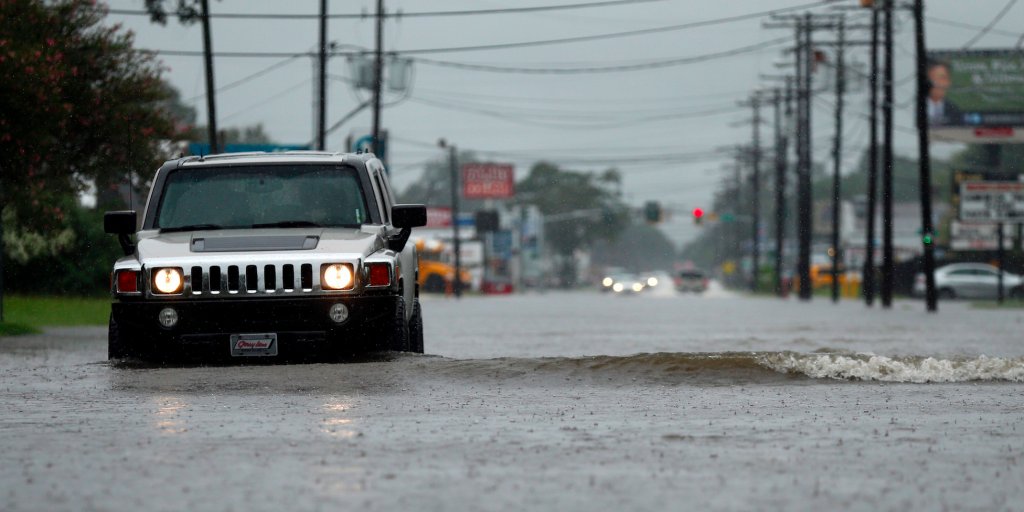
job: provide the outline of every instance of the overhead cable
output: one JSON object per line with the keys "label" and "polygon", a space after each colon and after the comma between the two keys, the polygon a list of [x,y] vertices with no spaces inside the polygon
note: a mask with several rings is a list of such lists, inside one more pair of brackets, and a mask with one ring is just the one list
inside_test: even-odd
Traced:
{"label": "overhead cable", "polygon": [[[385,18],[397,18],[434,17],[525,13],[547,11],[617,6],[622,5],[653,2],[662,0],[607,0],[594,2],[540,6],[467,10],[433,11],[407,12],[399,11],[381,14]],[[214,13],[207,15],[213,19],[259,19],[282,20],[304,20],[319,19],[322,15],[313,13],[306,14],[286,13]],[[338,13],[325,15],[330,19],[376,19],[378,15],[374,13],[365,12],[363,13]],[[146,10],[120,9],[108,9],[109,14],[133,16],[151,16],[150,12]]]}

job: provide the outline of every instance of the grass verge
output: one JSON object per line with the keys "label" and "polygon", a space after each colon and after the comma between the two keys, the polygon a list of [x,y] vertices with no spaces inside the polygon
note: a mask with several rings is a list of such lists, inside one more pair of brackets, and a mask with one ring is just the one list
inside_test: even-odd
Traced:
{"label": "grass verge", "polygon": [[0,336],[6,336],[39,332],[42,327],[61,326],[107,325],[110,311],[110,298],[55,297],[44,297],[12,295],[4,297],[4,322],[0,323]]}
{"label": "grass verge", "polygon": [[1003,304],[999,304],[995,301],[971,301],[971,307],[978,309],[1024,309],[1024,300],[1016,299],[1006,299]]}

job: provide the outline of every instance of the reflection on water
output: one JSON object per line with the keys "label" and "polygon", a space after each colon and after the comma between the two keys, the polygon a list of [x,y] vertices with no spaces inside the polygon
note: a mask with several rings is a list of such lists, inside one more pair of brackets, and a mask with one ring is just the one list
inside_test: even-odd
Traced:
{"label": "reflection on water", "polygon": [[347,413],[352,406],[351,401],[338,399],[331,399],[322,406],[326,414],[322,421],[320,431],[325,434],[333,438],[348,439],[356,437],[359,433],[352,428],[352,419],[348,417]]}
{"label": "reflection on water", "polygon": [[156,396],[153,400],[156,404],[155,421],[155,425],[160,432],[166,434],[180,434],[187,431],[184,421],[180,418],[179,411],[188,405],[178,397],[160,396]]}

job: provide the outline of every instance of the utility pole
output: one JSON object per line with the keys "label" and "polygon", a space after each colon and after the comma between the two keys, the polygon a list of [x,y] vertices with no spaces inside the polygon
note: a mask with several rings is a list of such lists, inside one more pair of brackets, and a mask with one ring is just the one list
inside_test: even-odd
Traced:
{"label": "utility pole", "polygon": [[865,257],[862,273],[862,284],[865,303],[869,307],[873,305],[875,293],[875,227],[877,205],[878,153],[877,115],[878,107],[878,75],[879,13],[879,9],[872,5],[872,22],[871,29],[869,99],[869,161],[868,166]]}
{"label": "utility pole", "polygon": [[375,63],[374,68],[375,75],[374,90],[373,118],[372,137],[372,145],[373,151],[380,156],[381,151],[380,144],[381,139],[380,137],[381,131],[380,127],[382,84],[383,78],[383,58],[382,54],[383,42],[383,32],[384,10],[383,0],[377,0]]}
{"label": "utility pole", "polygon": [[751,103],[753,111],[753,145],[751,153],[752,165],[751,187],[752,229],[752,267],[750,288],[753,293],[758,290],[759,279],[760,249],[759,245],[760,225],[760,162],[761,158],[760,131],[761,117],[760,113],[761,101],[761,94],[759,90],[752,96]]}
{"label": "utility pole", "polygon": [[216,103],[211,34],[209,14],[208,0],[201,0],[201,5],[202,13],[201,18],[203,35],[207,109],[208,118],[207,127],[210,150],[211,154],[219,153],[221,149],[218,140],[218,132],[216,120]]}
{"label": "utility pole", "polygon": [[881,294],[882,308],[891,308],[894,276],[893,241],[893,66],[894,62],[893,47],[893,0],[884,0],[884,39],[883,114],[883,171],[882,175],[883,229],[883,255]]}
{"label": "utility pole", "polygon": [[327,0],[321,0],[320,4],[319,31],[319,60],[318,64],[319,68],[318,79],[318,106],[317,117],[318,115],[316,149],[320,151],[324,150],[326,146],[326,85],[327,41]]}
{"label": "utility pole", "polygon": [[835,55],[836,61],[835,66],[836,78],[835,135],[833,151],[834,165],[832,195],[832,212],[831,220],[832,224],[831,253],[831,297],[833,303],[838,303],[840,297],[839,280],[839,266],[843,259],[840,237],[841,179],[842,149],[842,126],[843,98],[845,91],[845,84],[844,53],[845,37],[844,18],[840,16],[837,26],[837,42]]}
{"label": "utility pole", "polygon": [[[934,240],[932,219],[929,131],[927,112],[926,99],[930,91],[930,85],[927,76],[927,69],[922,0],[915,0],[913,5],[915,24],[915,41],[917,65],[917,96],[916,100],[919,155],[919,184],[922,220],[922,233],[924,273],[926,281],[926,309],[930,312],[937,312],[937,296],[934,275]],[[1001,266],[999,277],[999,296],[1002,300],[1002,274],[1003,270]],[[998,225],[1000,241],[1000,248],[1002,248],[1002,222]]]}
{"label": "utility pole", "polygon": [[443,138],[439,142],[439,147],[449,149],[450,184],[451,198],[452,232],[453,238],[454,265],[453,292],[456,298],[460,298],[462,293],[461,270],[461,244],[460,240],[458,219],[459,213],[459,184],[457,152],[456,146],[452,144],[448,144]]}
{"label": "utility pole", "polygon": [[791,116],[791,110],[790,103],[792,88],[791,80],[787,76],[785,88],[785,95],[783,99],[781,89],[775,89],[773,101],[774,105],[775,145],[775,236],[774,289],[777,296],[782,297],[786,294],[782,286],[784,241],[785,237],[785,197],[788,138],[783,126],[781,113],[782,107],[781,102],[785,100],[785,115],[787,122]]}
{"label": "utility pole", "polygon": [[812,73],[813,59],[812,34],[813,27],[812,17],[809,13],[804,16],[802,24],[798,25],[798,35],[799,41],[797,53],[799,79],[798,94],[799,113],[798,118],[799,127],[798,172],[798,216],[799,220],[798,231],[798,271],[800,283],[799,295],[801,300],[808,301],[812,299],[812,285],[810,275],[812,220],[812,204],[811,171],[812,167],[811,126]]}

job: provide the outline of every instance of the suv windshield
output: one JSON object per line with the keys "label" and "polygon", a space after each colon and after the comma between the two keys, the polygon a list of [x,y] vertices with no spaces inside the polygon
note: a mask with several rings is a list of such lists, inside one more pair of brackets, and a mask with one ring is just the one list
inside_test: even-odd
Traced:
{"label": "suv windshield", "polygon": [[171,172],[167,177],[160,200],[154,227],[164,230],[248,228],[256,227],[309,227],[314,226],[337,227],[342,226],[357,227],[368,220],[366,202],[355,170],[347,167],[305,166],[269,166],[180,169]]}

